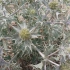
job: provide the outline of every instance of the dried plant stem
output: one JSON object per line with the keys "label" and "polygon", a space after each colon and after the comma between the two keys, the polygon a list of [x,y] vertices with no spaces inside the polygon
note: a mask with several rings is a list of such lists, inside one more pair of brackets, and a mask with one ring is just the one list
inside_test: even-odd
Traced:
{"label": "dried plant stem", "polygon": [[34,44],[33,44],[32,43],[33,46],[42,57],[44,60],[45,56]]}
{"label": "dried plant stem", "polygon": [[59,49],[49,55],[47,56],[49,57],[55,54],[59,51]]}

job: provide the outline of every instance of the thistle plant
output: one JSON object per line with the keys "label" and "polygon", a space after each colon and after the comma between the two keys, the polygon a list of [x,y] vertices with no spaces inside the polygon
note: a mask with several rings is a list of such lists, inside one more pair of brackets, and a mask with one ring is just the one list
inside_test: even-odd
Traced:
{"label": "thistle plant", "polygon": [[[0,0],[0,69],[3,70],[36,70],[40,69],[41,70],[60,70],[67,69],[66,67],[69,67],[67,61],[69,61],[70,57],[70,18],[69,7],[70,9],[69,2],[70,4],[69,0],[35,0]],[[19,60],[22,59],[24,60]],[[65,64],[65,68],[64,67]]]}
{"label": "thistle plant", "polygon": [[18,33],[19,34],[18,41],[21,39],[20,43],[24,41],[24,46],[22,46],[26,48],[25,49],[28,47],[31,51],[33,49],[31,47],[32,43],[31,38],[37,38],[41,36],[42,35],[37,34],[37,30],[35,29],[38,27],[34,27],[30,30],[28,29],[26,23],[24,22],[21,24],[18,23],[18,24],[20,27],[20,29],[13,26],[13,27]]}

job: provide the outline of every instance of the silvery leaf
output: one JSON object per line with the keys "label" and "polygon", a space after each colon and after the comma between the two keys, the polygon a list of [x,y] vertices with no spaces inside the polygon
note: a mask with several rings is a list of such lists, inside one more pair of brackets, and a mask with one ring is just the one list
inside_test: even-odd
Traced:
{"label": "silvery leaf", "polygon": [[41,63],[35,65],[31,64],[30,66],[34,67],[32,68],[35,69],[37,68],[42,69],[43,65],[42,61]]}

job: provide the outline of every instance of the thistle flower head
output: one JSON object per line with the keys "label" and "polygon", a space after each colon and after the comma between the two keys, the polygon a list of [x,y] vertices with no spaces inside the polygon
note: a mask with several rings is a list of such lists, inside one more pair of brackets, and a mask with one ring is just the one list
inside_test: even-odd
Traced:
{"label": "thistle flower head", "polygon": [[35,14],[36,13],[35,9],[31,9],[30,12],[30,14]]}
{"label": "thistle flower head", "polygon": [[22,39],[26,40],[30,38],[30,33],[28,29],[21,29],[19,33],[19,35],[21,38]]}
{"label": "thistle flower head", "polygon": [[57,9],[58,5],[58,3],[54,1],[52,2],[50,2],[49,5],[50,9],[54,10]]}

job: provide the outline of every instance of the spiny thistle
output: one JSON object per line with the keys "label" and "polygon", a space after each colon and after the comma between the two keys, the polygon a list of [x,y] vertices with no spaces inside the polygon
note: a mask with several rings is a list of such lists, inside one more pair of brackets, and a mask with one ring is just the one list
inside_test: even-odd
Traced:
{"label": "spiny thistle", "polygon": [[[69,21],[70,19],[70,12],[69,7],[67,3],[69,0],[66,0],[67,2],[64,2],[64,0],[30,0],[0,0],[0,45],[3,49],[0,48],[0,70],[21,70],[21,67],[23,68],[22,70],[32,70],[28,68],[30,64],[31,63],[35,69],[36,70],[37,68],[41,70],[54,70],[55,67],[55,70],[70,70],[70,63],[67,63],[66,61],[66,60],[70,59],[70,47],[66,47],[69,45],[70,41],[69,42],[70,34],[70,29],[68,27],[70,23]],[[20,60],[19,59],[19,58],[24,59],[24,63]],[[4,66],[7,68],[9,69],[5,69]],[[64,65],[63,63],[65,62],[66,62]],[[60,67],[61,64],[61,69]],[[30,59],[30,63],[29,61]],[[41,34],[38,34],[39,33]],[[24,58],[25,57],[27,58]]]}
{"label": "spiny thistle", "polygon": [[[24,40],[25,50],[27,47],[31,50],[32,50],[31,47],[32,43],[31,39],[35,38],[39,38],[37,37],[42,35],[37,34],[37,32],[36,27],[33,27],[33,28],[29,30],[26,24],[27,23],[22,23],[24,24],[18,24],[20,27],[20,29],[13,26],[12,27],[17,31],[19,35],[18,38],[17,38],[19,42],[20,40],[21,44]],[[17,44],[17,39],[16,41]]]}

